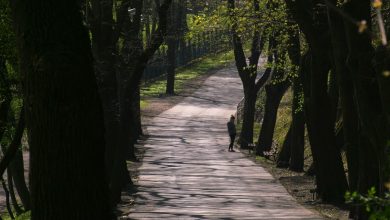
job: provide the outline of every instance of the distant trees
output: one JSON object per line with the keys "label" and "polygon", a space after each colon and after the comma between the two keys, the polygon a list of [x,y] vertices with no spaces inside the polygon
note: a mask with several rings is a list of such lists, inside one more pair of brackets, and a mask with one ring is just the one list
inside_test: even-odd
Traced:
{"label": "distant trees", "polygon": [[[171,1],[154,1],[154,8],[145,8],[143,0],[131,1],[122,1],[119,5],[115,5],[113,1],[97,0],[92,2],[91,6],[86,13],[90,24],[92,35],[92,46],[96,63],[95,68],[105,112],[106,140],[106,157],[107,175],[109,180],[111,192],[111,202],[113,206],[119,202],[122,188],[131,181],[127,168],[126,159],[136,160],[134,149],[134,143],[142,132],[140,110],[140,92],[139,84],[144,70],[148,61],[163,42],[163,38],[167,30],[167,11]],[[147,33],[146,45],[142,36],[144,32],[144,25],[141,20],[142,15],[149,16],[156,16],[149,11],[156,11],[157,17],[152,17],[153,25],[151,30],[146,29]],[[116,12],[115,17],[112,11]]]}
{"label": "distant trees", "polygon": [[187,25],[187,1],[181,0],[174,1],[169,11],[168,18],[168,31],[167,29],[168,34],[166,38],[166,43],[168,47],[167,54],[168,61],[167,74],[166,94],[170,95],[174,95],[175,93],[174,87],[175,83],[175,72],[177,56],[178,56],[177,52],[180,46],[181,50],[185,45],[184,36],[188,28]]}

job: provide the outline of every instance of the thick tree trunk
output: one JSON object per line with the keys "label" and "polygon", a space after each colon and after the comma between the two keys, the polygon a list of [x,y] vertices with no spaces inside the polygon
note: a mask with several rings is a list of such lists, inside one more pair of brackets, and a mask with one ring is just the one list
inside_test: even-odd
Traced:
{"label": "thick tree trunk", "polygon": [[291,140],[291,157],[289,169],[298,172],[302,172],[304,167],[304,144],[305,120],[303,106],[301,106],[302,101],[303,97],[302,78],[302,71],[298,77],[294,79],[293,86],[293,104],[292,109]]}
{"label": "thick tree trunk", "polygon": [[[105,132],[106,148],[105,152],[106,174],[109,183],[111,194],[111,204],[115,206],[115,201],[118,201],[113,191],[112,187],[118,185],[117,181],[117,176],[119,172],[117,161],[122,153],[120,150],[120,140],[121,136],[120,121],[118,86],[116,68],[117,41],[118,39],[114,30],[113,9],[113,0],[91,0],[93,19],[89,22],[91,23],[92,41],[92,49],[95,60],[95,72],[104,113]],[[118,12],[118,21],[124,19],[122,14]],[[122,4],[126,4],[126,2],[122,2]],[[120,29],[120,25],[116,28]]]}
{"label": "thick tree trunk", "polygon": [[277,162],[277,167],[280,168],[288,168],[290,164],[291,151],[292,133],[292,126],[291,124],[287,134],[286,135],[284,142],[280,151],[278,155]]}
{"label": "thick tree trunk", "polygon": [[245,93],[244,101],[243,118],[242,127],[239,140],[242,148],[247,148],[248,144],[253,143],[253,131],[255,112],[255,108],[257,96],[253,91],[253,89],[248,89],[248,87],[253,88],[251,86],[247,86]]}
{"label": "thick tree trunk", "polygon": [[103,113],[93,69],[91,49],[88,34],[83,24],[77,1],[56,0],[34,1],[17,0],[11,2],[20,50],[21,71],[24,75],[26,114],[26,120],[29,136],[31,177],[30,182],[32,208],[31,213],[31,220],[71,219],[75,220],[94,219],[112,219],[108,196],[108,187],[105,176],[104,157],[104,128]]}
{"label": "thick tree trunk", "polygon": [[290,33],[290,37],[289,39],[290,45],[288,48],[288,54],[293,65],[300,68],[297,76],[293,80],[293,93],[292,114],[291,135],[291,159],[289,165],[290,170],[301,172],[303,171],[304,163],[304,126],[305,122],[303,101],[304,97],[303,86],[304,71],[301,71],[302,67],[301,61],[299,31],[300,30],[291,30]]}
{"label": "thick tree trunk", "polygon": [[272,146],[274,130],[276,122],[277,116],[277,111],[282,98],[287,89],[289,85],[289,81],[284,81],[277,84],[270,84],[265,87],[266,93],[266,98],[264,118],[263,121],[258,139],[258,144],[256,148],[256,155],[264,156],[263,151],[270,151]]}
{"label": "thick tree trunk", "polygon": [[329,65],[327,62],[327,55],[324,48],[317,48],[313,54],[311,65],[311,92],[309,106],[308,106],[310,126],[308,126],[309,135],[316,174],[316,182],[319,196],[326,202],[342,202],[344,199],[344,194],[347,189],[347,184],[342,162],[340,152],[335,143],[334,122],[331,112],[330,101],[327,91],[327,85],[329,69]]}
{"label": "thick tree trunk", "polygon": [[285,0],[289,11],[293,16],[304,33],[309,44],[311,53],[310,66],[307,72],[310,76],[306,76],[305,83],[309,82],[307,79],[310,79],[310,85],[304,85],[305,95],[305,108],[306,120],[313,157],[314,164],[317,176],[316,181],[319,196],[326,202],[343,202],[344,198],[344,194],[347,188],[347,183],[339,150],[335,144],[334,124],[331,113],[330,102],[328,94],[328,75],[330,68],[329,54],[330,42],[327,26],[322,25],[318,25],[318,22],[326,21],[326,14],[320,11],[315,16],[312,14],[313,8],[318,9],[319,5],[314,5],[309,1],[299,1]]}
{"label": "thick tree trunk", "polygon": [[[348,51],[344,26],[342,22],[342,18],[338,14],[328,9],[328,16],[331,32],[334,61],[338,85],[340,89],[340,97],[342,109],[344,144],[347,158],[348,174],[349,190],[353,191],[357,191],[357,185],[359,165],[358,150],[358,140],[360,135],[358,131],[358,121],[355,102],[354,104],[354,87],[351,80],[352,76],[346,65],[347,55]],[[336,1],[331,2],[335,5]]]}

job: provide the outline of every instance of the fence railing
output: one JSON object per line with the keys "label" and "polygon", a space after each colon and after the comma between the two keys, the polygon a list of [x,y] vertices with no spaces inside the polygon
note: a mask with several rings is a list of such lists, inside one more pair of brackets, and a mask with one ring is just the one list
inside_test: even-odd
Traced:
{"label": "fence railing", "polygon": [[[225,31],[215,31],[211,32],[206,32],[202,34],[197,35],[191,39],[185,40],[179,44],[178,50],[176,52],[176,67],[184,66],[195,60],[208,54],[220,52],[228,50],[231,47],[228,33]],[[146,82],[152,79],[160,76],[166,74],[168,62],[167,61],[167,46],[162,46],[148,63],[143,75],[143,80]]]}

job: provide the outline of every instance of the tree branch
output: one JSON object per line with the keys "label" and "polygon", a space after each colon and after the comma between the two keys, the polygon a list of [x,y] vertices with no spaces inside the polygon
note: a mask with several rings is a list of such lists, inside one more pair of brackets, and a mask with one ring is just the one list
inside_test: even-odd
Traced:
{"label": "tree branch", "polygon": [[308,39],[316,39],[318,34],[314,28],[312,16],[310,8],[311,6],[312,8],[311,1],[305,0],[301,0],[297,1],[293,0],[285,0],[289,13],[291,13],[296,22],[297,22],[302,30],[305,34]]}
{"label": "tree branch", "polygon": [[247,68],[246,58],[244,53],[242,41],[236,30],[237,28],[237,22],[234,16],[235,4],[235,0],[228,0],[228,6],[229,16],[233,23],[231,30],[233,41],[234,52],[236,65],[239,73],[239,75],[243,82],[248,80],[247,79],[249,78],[249,74],[247,74],[247,71],[243,71]]}
{"label": "tree branch", "polygon": [[272,70],[271,64],[273,63],[273,53],[272,51],[274,46],[273,39],[270,39],[269,44],[269,49],[268,47],[269,53],[267,60],[267,64],[268,66],[261,77],[256,83],[255,85],[255,89],[256,93],[261,89],[268,80],[269,76],[270,77]]}
{"label": "tree branch", "polygon": [[128,9],[130,5],[130,0],[123,0],[119,9],[117,13],[117,21],[114,27],[112,41],[113,43],[117,42],[119,38],[125,22],[126,14],[128,13]]}

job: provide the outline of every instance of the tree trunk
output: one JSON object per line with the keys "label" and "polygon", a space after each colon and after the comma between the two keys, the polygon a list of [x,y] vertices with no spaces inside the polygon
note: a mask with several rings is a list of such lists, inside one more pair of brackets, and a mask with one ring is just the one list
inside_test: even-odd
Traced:
{"label": "tree trunk", "polygon": [[288,48],[288,54],[292,63],[296,67],[300,67],[298,74],[293,80],[293,93],[292,114],[291,135],[291,159],[289,165],[290,170],[301,172],[303,171],[304,163],[304,126],[305,122],[303,101],[304,97],[303,86],[304,71],[300,71],[302,67],[301,62],[299,30],[291,30],[290,33],[290,37],[289,39],[290,45]]}
{"label": "tree trunk", "polygon": [[174,95],[175,93],[174,85],[175,83],[175,71],[177,63],[176,62],[176,58],[177,54],[176,54],[178,47],[178,29],[180,25],[180,21],[181,19],[178,15],[180,10],[177,3],[174,2],[171,6],[168,13],[168,34],[166,42],[168,47],[167,54],[168,65],[167,70],[167,75],[166,94],[170,95]]}
{"label": "tree trunk", "polygon": [[244,103],[243,114],[243,118],[242,127],[239,140],[241,144],[241,148],[245,148],[249,145],[247,144],[253,143],[253,131],[255,112],[255,108],[257,96],[257,94],[253,92],[253,89],[248,89],[248,87],[253,88],[251,86],[247,86],[247,90],[246,90],[245,94]]}
{"label": "tree trunk", "polygon": [[30,210],[31,206],[30,201],[30,193],[27,187],[26,180],[25,182],[24,167],[23,154],[21,150],[19,149],[15,155],[14,159],[13,160],[10,164],[8,169],[12,170],[11,171],[15,187],[18,193],[25,210]]}
{"label": "tree trunk", "polygon": [[12,173],[10,169],[7,169],[7,180],[8,182],[9,192],[12,204],[18,216],[19,215],[23,212],[18,204],[18,203],[15,192],[13,182]]}
{"label": "tree trunk", "polygon": [[[117,201],[114,197],[112,187],[116,185],[115,181],[118,170],[116,163],[118,159],[118,155],[121,155],[120,148],[120,139],[121,135],[120,124],[119,100],[118,93],[118,86],[116,68],[116,59],[117,49],[116,45],[117,41],[113,27],[114,23],[113,16],[113,0],[93,0],[91,2],[93,17],[94,19],[90,21],[91,25],[92,41],[92,49],[95,60],[95,71],[104,114],[106,148],[105,153],[106,175],[109,183],[111,194],[111,204],[116,205],[113,201]],[[122,15],[118,12],[118,20],[120,20]]]}
{"label": "tree trunk", "polygon": [[347,184],[342,162],[340,152],[335,143],[334,122],[331,112],[330,101],[327,91],[327,85],[329,69],[329,65],[327,62],[326,48],[317,48],[313,53],[311,64],[311,72],[312,76],[310,85],[311,89],[310,100],[308,108],[309,114],[310,126],[308,126],[308,130],[316,173],[316,182],[319,196],[326,202],[342,202],[344,199],[344,194],[347,189]]}
{"label": "tree trunk", "polygon": [[271,83],[265,87],[266,93],[266,98],[264,118],[263,121],[258,139],[258,144],[256,148],[256,155],[264,156],[263,151],[270,151],[272,146],[274,130],[276,122],[277,116],[277,111],[282,98],[287,89],[289,85],[289,81],[284,81],[275,85]]}
{"label": "tree trunk", "polygon": [[[372,40],[369,33],[358,33],[357,28],[345,22],[347,40],[349,53],[348,56],[348,67],[352,75],[356,105],[359,124],[359,131],[362,135],[358,138],[359,150],[359,169],[357,185],[357,191],[364,194],[370,188],[374,186],[380,196],[384,194],[385,173],[388,158],[388,151],[386,151],[387,143],[390,138],[389,123],[386,119],[385,110],[386,103],[382,103],[380,89],[377,79],[377,75],[382,75],[382,72],[376,73],[372,64],[374,51],[372,45]],[[352,0],[344,8],[355,20],[368,20],[368,30],[371,30],[371,9],[370,2]],[[354,218],[359,219],[365,219],[367,216],[364,207],[361,207],[355,214]]]}
{"label": "tree trunk", "polygon": [[7,75],[6,60],[0,56],[0,82],[4,88],[4,89],[0,90],[2,99],[0,103],[0,140],[1,140],[5,131],[7,126],[7,122],[11,105],[12,97],[11,90],[10,92],[10,87]]}
{"label": "tree trunk", "polygon": [[[344,144],[347,158],[349,190],[353,191],[357,191],[357,185],[359,165],[358,150],[358,140],[360,135],[358,131],[358,120],[354,98],[354,86],[351,80],[352,76],[346,65],[347,56],[348,51],[344,26],[342,22],[342,18],[336,13],[328,9],[328,16],[331,32],[333,50],[333,54],[338,85],[340,89],[340,97],[342,109]],[[336,3],[336,1],[332,1],[332,5]]]}
{"label": "tree trunk", "polygon": [[293,104],[292,109],[291,140],[291,157],[289,169],[298,172],[303,172],[304,164],[304,142],[305,120],[303,106],[299,103],[302,103],[303,95],[302,81],[303,75],[302,77],[303,72],[300,72],[299,76],[294,79],[293,86]]}
{"label": "tree trunk", "polygon": [[134,134],[135,141],[142,135],[143,135],[141,116],[141,111],[140,100],[141,102],[140,95],[140,88],[139,84],[138,84],[133,95],[133,99],[132,106],[134,114],[134,124],[135,136]]}
{"label": "tree trunk", "polygon": [[83,25],[78,2],[61,0],[54,1],[48,0],[36,2],[19,0],[11,2],[20,50],[21,71],[24,75],[24,95],[26,106],[26,120],[29,136],[31,177],[30,181],[31,199],[31,220],[71,219],[75,220],[94,219],[111,219],[112,215],[108,201],[108,187],[105,176],[104,157],[104,128],[103,113],[93,69],[91,49],[88,33]]}
{"label": "tree trunk", "polygon": [[288,168],[290,164],[291,151],[292,133],[292,126],[291,124],[287,134],[286,135],[283,145],[278,155],[277,163],[277,167],[280,168]]}
{"label": "tree trunk", "polygon": [[170,95],[174,95],[175,94],[174,90],[175,78],[176,58],[177,43],[175,37],[173,36],[168,36],[167,42],[168,48],[167,54],[168,62],[167,73],[167,77],[166,94]]}
{"label": "tree trunk", "polygon": [[308,42],[311,55],[310,63],[306,64],[310,67],[305,71],[312,76],[306,76],[304,82],[308,84],[310,78],[310,84],[304,85],[305,95],[305,108],[306,120],[313,157],[313,161],[317,175],[316,179],[318,194],[324,202],[334,202],[336,203],[344,201],[344,194],[347,188],[347,183],[339,150],[335,144],[334,125],[330,107],[331,103],[328,94],[328,75],[330,68],[329,52],[330,46],[330,39],[328,35],[328,26],[317,24],[326,21],[326,13],[319,10],[314,17],[313,9],[318,10],[321,5],[314,5],[309,1],[298,1],[286,0],[286,4],[289,11],[293,16],[304,33]]}

